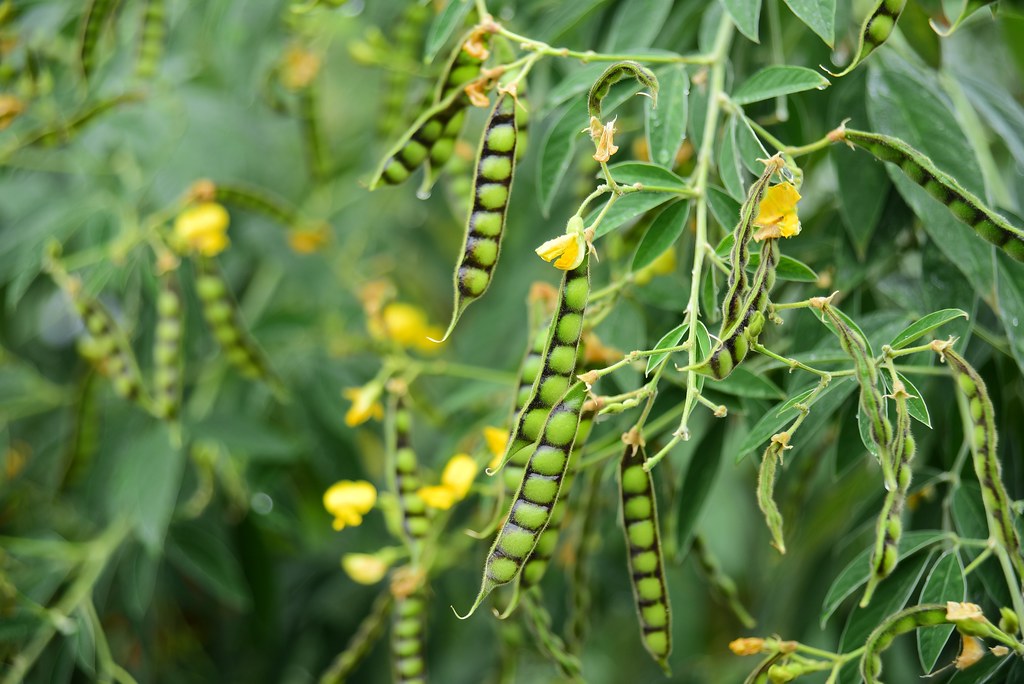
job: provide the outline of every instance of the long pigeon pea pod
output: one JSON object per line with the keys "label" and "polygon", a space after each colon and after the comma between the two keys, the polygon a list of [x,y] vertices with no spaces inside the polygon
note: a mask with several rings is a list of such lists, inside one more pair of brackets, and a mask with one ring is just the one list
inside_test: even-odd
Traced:
{"label": "long pigeon pea pod", "polygon": [[937,342],[932,345],[945,361],[952,374],[958,388],[967,401],[970,421],[970,433],[967,437],[972,452],[974,469],[982,491],[982,498],[991,537],[1006,549],[1014,565],[1019,581],[1024,582],[1024,559],[1009,498],[1001,474],[1001,466],[997,456],[997,435],[994,407],[984,381],[976,370],[946,342]]}
{"label": "long pigeon pea pod", "polygon": [[637,62],[631,61],[622,61],[609,66],[597,79],[588,93],[588,112],[591,117],[600,120],[602,113],[602,101],[610,92],[612,86],[624,78],[631,77],[635,78],[641,86],[647,88],[647,94],[656,106],[659,86],[657,78],[654,73]]}
{"label": "long pigeon pea pod", "polygon": [[[431,104],[437,104],[465,86],[470,82],[479,77],[484,60],[468,51],[465,47],[475,33],[471,30],[461,37],[446,60],[445,67],[435,85],[432,96]],[[489,36],[485,33],[481,38],[488,42]],[[486,49],[487,42],[482,42],[480,47]]]}
{"label": "long pigeon pea pod", "polygon": [[247,377],[264,381],[280,397],[286,396],[284,385],[272,369],[265,355],[251,335],[243,321],[237,305],[215,259],[208,257],[196,256],[195,261],[197,271],[196,280],[196,291],[199,297],[203,314],[210,330],[224,352],[228,361]]}
{"label": "long pigeon pea pod", "polygon": [[[559,292],[557,309],[548,330],[543,355],[542,367],[532,385],[529,397],[516,419],[498,469],[502,467],[520,451],[533,445],[541,438],[543,426],[552,407],[570,386],[576,368],[584,318],[590,291],[589,274],[589,255],[585,255],[577,268],[565,271]],[[488,469],[490,475],[497,471]]]}
{"label": "long pigeon pea pod", "polygon": [[486,123],[478,151],[473,184],[473,201],[467,221],[463,246],[454,277],[454,301],[451,321],[441,341],[448,338],[465,309],[484,294],[488,288],[499,258],[516,163],[517,129],[515,113],[516,103],[511,95],[504,93],[499,95]]}
{"label": "long pigeon pea pod", "polygon": [[1013,259],[1024,263],[1024,231],[1010,223],[1007,219],[991,210],[976,196],[965,189],[953,178],[936,167],[932,160],[903,141],[887,135],[841,128],[836,131],[834,138],[863,148],[880,160],[894,164],[899,167],[908,178],[924,188],[931,196],[945,205],[955,217],[969,226],[982,238],[1002,249]]}
{"label": "long pigeon pea pod", "polygon": [[877,0],[872,10],[865,19],[860,29],[857,49],[853,60],[845,69],[838,73],[834,73],[822,67],[826,72],[835,77],[841,77],[851,72],[875,50],[883,44],[891,35],[901,14],[906,5],[906,0]]}
{"label": "long pigeon pea pod", "polygon": [[182,359],[184,323],[184,313],[177,268],[169,270],[160,276],[156,307],[157,317],[153,355],[153,414],[165,420],[173,420],[177,418],[181,403],[182,383]]}
{"label": "long pigeon pea pod", "polygon": [[[405,123],[405,110],[413,71],[399,67],[386,69],[384,77],[384,90],[381,113],[377,120],[377,131],[383,137],[389,136]],[[431,14],[430,8],[418,2],[409,2],[401,13],[394,28],[392,49],[401,57],[401,61],[413,64],[422,50],[422,44],[425,33],[423,28]]]}
{"label": "long pigeon pea pod", "polygon": [[164,49],[166,34],[166,13],[165,0],[146,0],[145,8],[142,14],[136,54],[135,77],[142,81],[148,80],[156,74]]}
{"label": "long pigeon pea pod", "polygon": [[101,34],[107,26],[111,23],[120,3],[119,0],[91,0],[86,4],[78,37],[78,51],[79,65],[82,77],[87,81],[91,78],[97,65],[97,53]]}
{"label": "long pigeon pea pod", "polygon": [[523,479],[517,491],[505,522],[499,531],[486,559],[480,591],[467,614],[459,618],[463,619],[473,614],[490,592],[497,587],[510,584],[518,577],[526,561],[534,551],[542,533],[549,523],[563,485],[586,396],[586,384],[577,381],[552,408],[540,431],[540,439],[527,465]]}
{"label": "long pigeon pea pod", "polygon": [[427,680],[425,651],[427,610],[426,603],[426,588],[422,584],[406,596],[396,596],[392,620],[391,650],[395,684],[425,684]]}
{"label": "long pigeon pea pod", "polygon": [[337,655],[328,669],[321,677],[320,684],[343,684],[369,653],[382,634],[387,623],[387,618],[392,609],[393,597],[390,591],[386,589],[378,595],[368,613],[360,623],[355,633],[343,651]]}
{"label": "long pigeon pea pod", "polygon": [[867,638],[860,664],[860,672],[865,683],[872,684],[878,682],[878,677],[881,673],[881,660],[880,655],[898,636],[918,629],[947,623],[947,606],[939,604],[921,604],[903,610],[885,619]]}
{"label": "long pigeon pea pod", "polygon": [[404,397],[395,394],[389,401],[389,410],[390,418],[388,426],[389,474],[393,479],[392,488],[398,500],[402,529],[409,547],[414,555],[418,553],[423,540],[429,532],[430,526],[425,503],[417,493],[421,485],[418,461],[411,442],[411,415]]}
{"label": "long pigeon pea pod", "polygon": [[529,629],[533,634],[539,648],[556,666],[563,677],[572,682],[581,682],[582,666],[578,658],[570,652],[562,638],[552,628],[550,615],[541,602],[540,590],[535,587],[523,593],[523,601],[526,615],[525,620]]}
{"label": "long pigeon pea pod", "polygon": [[770,293],[776,278],[776,268],[779,258],[778,239],[768,238],[764,242],[761,252],[759,265],[750,282],[750,289],[741,307],[740,314],[730,327],[724,327],[720,332],[719,339],[705,360],[693,367],[680,368],[681,371],[690,370],[720,380],[729,376],[732,372],[746,357],[751,347],[758,339],[763,327]]}
{"label": "long pigeon pea pod", "polygon": [[671,652],[671,615],[659,529],[655,492],[651,473],[644,470],[642,460],[634,458],[632,447],[627,446],[620,463],[619,478],[621,500],[622,522],[626,538],[630,576],[644,647],[669,676],[668,658]]}
{"label": "long pigeon pea pod", "polygon": [[238,183],[225,183],[202,180],[194,184],[190,193],[198,201],[214,201],[231,206],[246,209],[263,215],[287,227],[293,227],[303,222],[298,209],[282,198],[262,188]]}
{"label": "long pigeon pea pod", "polygon": [[723,323],[722,330],[730,328],[740,317],[744,300],[748,294],[749,288],[746,271],[750,258],[749,243],[754,234],[754,223],[760,203],[774,174],[783,167],[782,155],[776,155],[767,161],[765,171],[751,186],[746,199],[741,208],[739,221],[734,230],[734,241],[730,257],[730,271],[728,279],[728,288],[722,304]]}

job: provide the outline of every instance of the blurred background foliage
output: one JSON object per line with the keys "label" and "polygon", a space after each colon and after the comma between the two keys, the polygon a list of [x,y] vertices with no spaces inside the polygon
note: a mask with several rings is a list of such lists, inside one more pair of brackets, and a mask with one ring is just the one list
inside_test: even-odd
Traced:
{"label": "blurred background foliage", "polygon": [[[0,8],[4,105],[0,147],[0,449],[0,659],[10,666],[47,632],[28,682],[102,680],[114,661],[139,681],[314,682],[353,634],[378,591],[352,582],[338,566],[342,553],[374,551],[389,542],[381,515],[336,534],[320,497],[338,479],[365,479],[386,486],[380,423],[346,427],[343,388],[363,386],[377,372],[384,349],[368,332],[360,292],[381,278],[438,324],[449,316],[452,265],[462,241],[466,187],[483,111],[474,111],[452,164],[428,197],[417,197],[414,183],[369,193],[362,184],[399,132],[378,133],[392,70],[412,70],[403,114],[412,120],[444,57],[424,66],[420,47],[394,43],[404,3],[166,2],[166,39],[151,77],[136,74],[144,2],[126,2],[98,36],[96,69],[83,80],[78,45],[86,3],[7,0]],[[881,618],[843,603],[822,629],[822,600],[841,569],[869,544],[882,492],[858,431],[852,383],[812,416],[786,459],[776,493],[787,523],[787,556],[772,549],[753,495],[758,457],[748,432],[769,409],[808,385],[808,379],[757,359],[745,381],[706,396],[730,409],[724,420],[698,408],[686,441],[656,470],[674,610],[674,682],[740,682],[752,664],[727,652],[728,641],[743,634],[775,634],[832,650]],[[996,400],[1004,474],[1012,498],[1024,494],[1024,271],[973,236],[867,155],[835,145],[801,158],[803,234],[783,249],[818,272],[814,281],[783,283],[775,299],[789,301],[837,291],[877,348],[915,318],[954,306],[971,314],[942,330],[965,339]],[[951,166],[945,170],[1010,216],[1024,207],[1024,17],[1006,0],[941,39],[927,22],[957,3],[910,2],[895,37],[862,67],[828,87],[735,108],[790,146],[816,141],[848,117],[857,128],[897,134]],[[265,189],[295,205],[305,220],[330,224],[327,244],[296,252],[288,230],[257,212],[231,206],[230,248],[219,258],[245,318],[288,388],[288,401],[231,370],[201,322],[187,264],[185,398],[180,436],[117,395],[74,351],[81,325],[42,265],[45,244],[59,239],[67,265],[128,329],[143,368],[150,368],[156,280],[143,226],[174,207],[201,177]],[[480,448],[482,426],[503,424],[526,337],[525,296],[533,280],[555,282],[556,274],[532,248],[556,234],[594,184],[596,168],[580,134],[564,178],[551,171],[566,133],[556,125],[590,85],[578,61],[548,58],[531,71],[524,101],[530,111],[529,147],[517,173],[503,255],[493,286],[442,348],[422,354],[437,371],[416,380],[414,441],[422,464],[436,474],[454,452]],[[565,621],[582,521],[590,516],[585,576],[591,600],[581,657],[587,682],[655,681],[662,677],[637,638],[611,471],[606,468],[590,511],[571,511],[567,539],[543,588],[557,626]],[[494,16],[520,34],[580,50],[706,52],[723,9],[762,3],[641,0],[488,2]],[[436,682],[558,680],[524,631],[502,658],[494,620],[482,613],[462,623],[447,606],[466,607],[477,584],[486,542],[466,543],[460,530],[483,525],[491,504],[479,497],[457,508],[446,535],[451,567],[432,578],[427,667]],[[918,427],[918,465],[908,529],[949,529],[978,514],[970,470],[947,476],[961,441],[961,423],[947,378],[924,374],[914,379],[929,405],[932,429]],[[764,0],[759,45],[737,33],[730,53],[727,92],[766,64],[826,66],[848,62],[867,2],[816,3],[835,7],[834,50],[788,9],[816,4]],[[688,296],[693,247],[687,230],[674,247],[675,265],[625,286],[596,332],[603,344],[618,350],[647,349],[680,321]],[[599,240],[594,288],[625,278],[655,209]],[[794,314],[765,336],[772,350],[801,358],[834,356],[839,346],[811,316]],[[695,531],[705,539],[759,625],[748,631],[716,596],[689,552]],[[646,159],[643,100],[634,97],[618,108],[619,159]],[[287,75],[304,52],[323,60],[311,83],[321,163],[310,148],[304,88],[288,87]],[[935,545],[899,566],[887,605],[894,613],[938,556]],[[631,416],[612,416],[598,425],[585,455],[613,455]],[[913,638],[898,641],[886,663],[890,682],[920,675]],[[997,576],[970,575],[965,596],[989,609],[1006,604]],[[386,639],[370,653],[352,681],[389,681]],[[705,69],[690,65],[689,131],[702,121]],[[668,371],[651,422],[681,403],[683,375]],[[713,242],[730,230],[737,200],[715,190]],[[606,379],[608,395],[640,386],[640,373]],[[648,450],[658,450],[676,423],[670,418],[648,434]],[[687,142],[673,165],[685,177],[695,163]],[[436,35],[436,6],[418,35]],[[113,106],[83,122],[75,117],[105,103]],[[476,377],[454,377],[462,366],[487,369]],[[962,502],[956,522],[950,519],[954,491]],[[566,78],[583,85],[567,97]],[[951,640],[939,664],[957,652]],[[752,160],[750,145],[733,159]]]}

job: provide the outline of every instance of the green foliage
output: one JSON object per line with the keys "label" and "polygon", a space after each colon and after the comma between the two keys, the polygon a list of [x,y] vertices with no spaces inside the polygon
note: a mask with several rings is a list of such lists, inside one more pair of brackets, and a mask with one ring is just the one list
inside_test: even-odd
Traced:
{"label": "green foliage", "polygon": [[[0,682],[118,681],[659,681],[663,670],[686,682],[884,681],[997,682],[1024,678],[1024,562],[1020,540],[1024,429],[1024,16],[1006,0],[630,0],[361,3],[357,0],[7,2],[0,3],[0,572]],[[779,200],[784,182],[800,192],[798,207]],[[482,571],[485,583],[466,621],[451,613],[471,606]],[[968,664],[971,639],[981,639],[983,658]]]}

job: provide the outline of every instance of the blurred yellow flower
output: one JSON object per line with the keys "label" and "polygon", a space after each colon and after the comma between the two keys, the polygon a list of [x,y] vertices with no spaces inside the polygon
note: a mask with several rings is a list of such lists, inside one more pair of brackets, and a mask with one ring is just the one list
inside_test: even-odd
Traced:
{"label": "blurred yellow flower", "polygon": [[322,247],[326,245],[330,237],[329,227],[325,224],[321,224],[313,227],[308,227],[294,228],[289,231],[287,237],[289,245],[294,252],[301,254],[310,254],[319,251]]}
{"label": "blurred yellow flower", "polygon": [[380,421],[383,417],[383,407],[379,400],[381,389],[378,385],[372,384],[368,386],[347,388],[342,391],[343,396],[353,403],[345,414],[345,422],[347,426],[352,427],[359,425],[371,419]]}
{"label": "blurred yellow flower", "polygon": [[769,188],[760,204],[759,212],[753,224],[761,230],[754,234],[754,239],[759,241],[767,238],[788,238],[800,234],[801,227],[796,206],[801,196],[792,183],[784,182]]}
{"label": "blurred yellow flower", "polygon": [[323,495],[323,504],[326,510],[334,516],[333,527],[337,532],[348,526],[357,526],[362,523],[363,516],[373,508],[376,502],[377,494],[376,490],[372,484],[366,481],[356,481],[342,480],[331,486]]}
{"label": "blurred yellow flower", "polygon": [[442,510],[446,510],[467,496],[472,486],[473,481],[479,469],[478,465],[472,457],[467,454],[457,454],[450,459],[446,465],[442,474],[440,485],[421,487],[417,492],[420,497],[429,507]]}
{"label": "blurred yellow flower", "polygon": [[317,54],[300,46],[296,45],[289,48],[282,59],[280,75],[282,85],[289,90],[300,90],[309,86],[319,72],[322,60]]}
{"label": "blurred yellow flower", "polygon": [[174,223],[174,235],[187,249],[198,252],[204,256],[214,256],[222,252],[230,243],[227,234],[230,218],[226,208],[215,202],[201,202],[187,208],[179,214]]}
{"label": "blurred yellow flower", "polygon": [[761,652],[764,646],[765,642],[763,638],[752,637],[736,638],[729,643],[729,649],[736,655],[744,656],[753,655]]}
{"label": "blurred yellow flower", "polygon": [[968,635],[962,635],[962,647],[960,652],[954,662],[954,667],[958,670],[963,670],[975,664],[983,658],[986,652],[980,640]]}
{"label": "blurred yellow flower", "polygon": [[494,469],[498,467],[507,445],[508,435],[508,431],[494,426],[486,426],[483,431],[484,435],[484,439],[489,452],[492,454],[492,458],[488,465],[489,468]]}
{"label": "blurred yellow flower", "polygon": [[386,574],[390,565],[377,555],[358,553],[350,553],[344,555],[341,560],[341,564],[344,570],[355,582],[365,585],[373,585],[380,581]]}
{"label": "blurred yellow flower", "polygon": [[369,318],[368,327],[371,334],[374,338],[390,340],[405,348],[414,348],[424,352],[434,352],[439,350],[441,344],[431,341],[442,337],[444,331],[438,326],[429,324],[426,313],[418,307],[404,302],[391,302],[384,306],[378,316]]}

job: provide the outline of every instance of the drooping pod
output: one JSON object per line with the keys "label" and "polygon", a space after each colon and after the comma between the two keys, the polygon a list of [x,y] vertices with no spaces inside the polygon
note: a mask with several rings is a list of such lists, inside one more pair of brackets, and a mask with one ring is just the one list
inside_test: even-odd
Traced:
{"label": "drooping pod", "polygon": [[336,656],[332,663],[319,680],[320,684],[343,684],[368,654],[382,634],[387,623],[387,618],[392,609],[393,599],[390,591],[384,590],[377,596],[368,613],[363,619],[344,650]]}
{"label": "drooping pod", "polygon": [[46,267],[54,279],[69,297],[84,326],[84,335],[79,339],[78,348],[80,353],[97,368],[100,373],[108,378],[117,394],[139,404],[149,411],[151,402],[145,390],[136,358],[126,335],[104,305],[97,299],[86,294],[79,279],[68,274],[57,260],[57,248],[51,248]]}
{"label": "drooping pod", "polygon": [[536,443],[542,434],[542,427],[552,407],[569,388],[575,371],[590,287],[589,278],[589,256],[585,256],[577,268],[565,271],[559,292],[557,309],[548,329],[543,353],[542,365],[530,390],[528,399],[516,418],[499,469],[520,451]]}
{"label": "drooping pod", "polygon": [[500,255],[502,239],[516,162],[517,132],[515,112],[515,99],[508,93],[499,95],[487,121],[478,151],[473,184],[473,201],[467,221],[463,246],[454,277],[454,301],[451,321],[441,341],[448,338],[465,309],[484,294],[489,286]]}
{"label": "drooping pod", "polygon": [[[386,69],[384,76],[384,88],[380,115],[377,120],[377,131],[383,137],[391,135],[405,123],[405,113],[411,78],[410,70],[398,66]],[[393,32],[393,49],[398,53],[401,62],[415,63],[419,54],[425,32],[423,27],[430,15],[429,6],[417,2],[408,2],[399,16]]]}
{"label": "drooping pod", "polygon": [[668,659],[671,652],[671,612],[665,576],[654,487],[651,473],[644,470],[642,460],[632,457],[632,447],[627,447],[621,460],[619,474],[622,520],[626,536],[629,570],[644,646],[656,662],[669,674]]}
{"label": "drooping pod", "polygon": [[984,381],[976,370],[946,342],[932,344],[947,364],[959,390],[967,400],[969,415],[972,431],[968,438],[972,454],[974,469],[982,491],[982,498],[989,529],[989,535],[1006,549],[1020,578],[1024,578],[1024,560],[1010,502],[1001,474],[1001,465],[997,456],[997,433],[994,407]]}
{"label": "drooping pod", "polygon": [[396,595],[393,613],[391,643],[392,665],[395,684],[426,684],[425,642],[426,620],[426,587],[422,584],[406,595]]}
{"label": "drooping pod", "polygon": [[736,617],[746,628],[751,629],[755,626],[756,622],[743,605],[740,599],[738,590],[735,581],[723,571],[718,561],[708,547],[702,535],[698,534],[693,537],[692,551],[702,572],[707,578],[713,588],[720,598],[730,609]]}
{"label": "drooping pod", "polygon": [[302,135],[311,174],[314,179],[323,180],[328,176],[330,168],[327,148],[323,139],[318,112],[319,102],[319,87],[314,79],[296,93],[298,113],[301,127]]}
{"label": "drooping pod", "polygon": [[539,430],[539,441],[530,459],[505,521],[498,533],[486,559],[480,591],[465,617],[472,615],[489,593],[497,587],[509,584],[518,578],[525,563],[536,547],[542,532],[549,523],[563,484],[586,395],[586,385],[578,381],[557,401]]}
{"label": "drooping pod", "polygon": [[586,411],[581,416],[576,437],[570,456],[570,460],[557,502],[551,515],[550,521],[541,534],[538,543],[524,565],[520,579],[521,590],[526,590],[539,584],[547,570],[556,547],[568,507],[569,497],[576,475],[580,453],[584,447],[589,436],[595,415],[592,411]]}
{"label": "drooping pod", "polygon": [[577,682],[581,681],[582,666],[578,658],[570,652],[562,639],[552,628],[550,615],[541,602],[541,596],[538,588],[534,587],[523,594],[523,602],[526,614],[526,622],[531,631],[540,650],[555,664],[562,676],[570,681]]}
{"label": "drooping pod", "polygon": [[916,449],[907,402],[909,395],[901,380],[894,378],[893,396],[896,406],[896,425],[891,448],[896,486],[887,492],[876,528],[875,544],[871,557],[871,571],[865,592],[865,605],[878,583],[891,574],[898,560],[898,547],[902,532],[902,513],[912,478],[911,462],[915,454]]}
{"label": "drooping pod", "polygon": [[896,637],[922,627],[928,627],[947,623],[947,606],[939,604],[921,604],[903,610],[886,618],[867,638],[860,664],[861,674],[866,684],[879,684],[878,676],[881,672],[881,661],[880,654],[889,647]]}
{"label": "drooping pod", "polygon": [[284,386],[272,369],[264,353],[252,337],[242,319],[236,303],[215,259],[209,257],[195,256],[194,261],[197,271],[195,284],[204,317],[212,334],[223,350],[229,363],[237,368],[244,376],[265,381],[278,396],[285,394]]}
{"label": "drooping pod", "polygon": [[50,124],[31,130],[16,140],[12,140],[10,145],[0,150],[0,161],[6,160],[14,153],[23,148],[35,145],[50,146],[69,142],[89,124],[110,110],[120,105],[135,102],[141,99],[140,94],[136,92],[130,92],[103,99],[82,108],[62,122],[55,125]]}
{"label": "drooping pod", "polygon": [[931,196],[945,205],[955,217],[972,228],[980,237],[1002,249],[1013,259],[1024,263],[1024,232],[990,209],[976,196],[961,186],[954,178],[937,168],[931,159],[901,140],[885,135],[841,128],[835,138],[861,147],[882,161],[891,163],[899,167],[908,178],[924,188]]}
{"label": "drooping pod", "polygon": [[65,485],[73,485],[81,481],[84,475],[90,470],[100,442],[102,422],[99,410],[97,372],[93,366],[89,365],[81,372],[72,407],[72,427],[67,443],[65,470],[63,481]]}
{"label": "drooping pod", "polygon": [[696,366],[688,369],[720,380],[729,376],[735,367],[745,359],[750,349],[758,339],[763,328],[770,292],[776,279],[776,267],[780,256],[777,238],[767,238],[764,242],[760,255],[760,262],[754,275],[751,279],[749,291],[740,309],[739,316],[730,327],[721,329],[718,341],[707,358]]}
{"label": "drooping pod", "polygon": [[656,106],[658,94],[658,80],[654,73],[636,61],[622,61],[611,65],[601,74],[592,86],[588,94],[588,111],[590,116],[600,120],[602,113],[602,102],[609,93],[612,86],[623,78],[632,77],[636,79],[642,87],[647,88],[647,94]]}
{"label": "drooping pod", "polygon": [[757,500],[759,508],[762,512],[772,537],[772,544],[782,555],[786,552],[783,533],[783,518],[774,498],[774,490],[777,466],[786,442],[773,438],[762,457],[757,484]]}
{"label": "drooping pod", "polygon": [[889,38],[908,0],[877,0],[876,4],[864,21],[859,32],[858,46],[853,60],[845,69],[838,73],[834,73],[822,67],[826,72],[835,77],[840,77],[849,73]]}
{"label": "drooping pod", "polygon": [[180,409],[182,388],[182,344],[184,325],[184,311],[176,267],[162,274],[160,278],[156,304],[157,314],[153,355],[153,414],[164,420],[176,420]]}
{"label": "drooping pod", "polygon": [[730,256],[730,271],[728,279],[728,288],[722,304],[723,321],[721,326],[722,330],[729,330],[741,316],[743,303],[749,292],[746,270],[750,259],[749,244],[755,232],[754,221],[757,215],[757,211],[772,177],[784,164],[779,154],[766,162],[766,168],[760,177],[751,185],[746,199],[740,210],[740,218],[733,232],[734,240]]}
{"label": "drooping pod", "polygon": [[135,76],[139,81],[147,81],[155,75],[164,50],[164,45],[166,34],[166,16],[165,0],[147,0],[142,14],[137,49]]}
{"label": "drooping pod", "polygon": [[418,553],[419,548],[430,527],[426,505],[417,493],[422,483],[420,478],[418,460],[411,442],[411,414],[403,397],[395,394],[389,403],[389,474],[393,478],[392,487],[398,500],[403,532],[407,542],[414,554]]}
{"label": "drooping pod", "polygon": [[192,185],[189,193],[195,201],[216,202],[241,208],[261,214],[287,227],[294,226],[302,222],[298,209],[282,198],[263,188],[243,184],[215,182],[208,180],[201,180]]}
{"label": "drooping pod", "polygon": [[524,96],[523,88],[521,86],[516,98],[515,117],[517,132],[516,161],[521,160],[526,153],[529,127],[529,113]]}
{"label": "drooping pod", "polygon": [[78,55],[80,71],[84,80],[88,81],[93,75],[97,62],[97,53],[100,37],[105,28],[113,21],[113,17],[118,8],[119,0],[90,0],[87,5],[83,14],[78,40]]}

